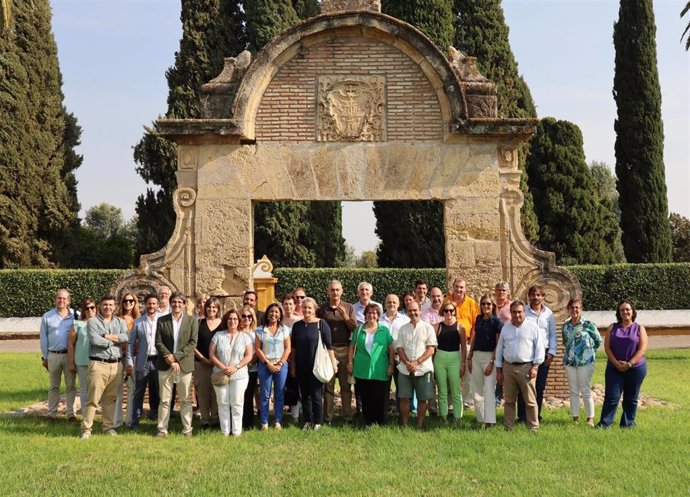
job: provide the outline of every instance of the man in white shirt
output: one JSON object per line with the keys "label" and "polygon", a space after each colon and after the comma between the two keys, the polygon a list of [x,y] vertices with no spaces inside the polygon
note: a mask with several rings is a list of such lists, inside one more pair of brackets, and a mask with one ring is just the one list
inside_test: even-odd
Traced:
{"label": "man in white shirt", "polygon": [[437,345],[437,341],[433,326],[421,320],[419,304],[415,301],[411,301],[406,310],[411,322],[402,326],[394,343],[394,347],[401,360],[397,367],[398,372],[401,424],[407,426],[409,418],[410,400],[415,393],[418,400],[417,417],[417,427],[422,429],[428,405],[428,401],[434,397],[432,372],[433,374],[433,364],[432,357]]}
{"label": "man in white shirt", "polygon": [[126,371],[128,375],[135,374],[134,410],[130,427],[136,429],[143,414],[143,403],[147,386],[149,394],[149,419],[156,419],[159,403],[159,386],[157,370],[157,353],[155,345],[155,339],[158,317],[158,295],[151,293],[145,299],[146,314],[138,318],[130,335],[126,358]]}
{"label": "man in white shirt", "polygon": [[[538,368],[536,380],[536,398],[538,409],[538,415],[540,423],[542,419],[541,415],[544,393],[546,386],[550,365],[556,355],[557,345],[556,326],[554,317],[552,312],[544,303],[545,295],[543,289],[540,285],[533,285],[528,289],[529,304],[525,309],[525,319],[533,321],[537,324],[542,337],[545,349],[545,360]],[[518,422],[525,422],[525,406],[524,399],[519,394],[518,399]]]}
{"label": "man in white shirt", "polygon": [[170,303],[169,301],[171,294],[171,289],[167,286],[163,286],[159,288],[158,297],[158,310],[157,312],[159,316],[167,315],[171,313]]}
{"label": "man in white shirt", "polygon": [[357,291],[360,300],[353,305],[355,310],[357,325],[361,325],[365,323],[364,310],[368,304],[372,303],[377,305],[379,309],[379,316],[383,315],[383,309],[380,303],[376,302],[371,299],[373,295],[373,288],[371,284],[363,280],[358,286]]}
{"label": "man in white shirt", "polygon": [[537,376],[537,369],[544,360],[544,346],[542,336],[535,322],[525,319],[525,304],[521,301],[516,299],[511,305],[511,322],[503,326],[496,349],[495,363],[497,374],[497,381],[503,384],[505,400],[504,426],[507,431],[514,427],[517,395],[519,390],[526,400],[526,413],[528,428],[535,431],[539,428],[535,381]]}

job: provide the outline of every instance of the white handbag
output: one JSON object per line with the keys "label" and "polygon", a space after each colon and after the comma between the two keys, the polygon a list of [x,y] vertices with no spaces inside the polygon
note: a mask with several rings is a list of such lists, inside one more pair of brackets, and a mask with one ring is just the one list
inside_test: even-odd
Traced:
{"label": "white handbag", "polygon": [[320,319],[318,325],[319,341],[317,347],[314,361],[313,372],[314,375],[320,382],[325,383],[329,382],[333,377],[335,373],[328,351],[323,343],[321,336],[321,323]]}

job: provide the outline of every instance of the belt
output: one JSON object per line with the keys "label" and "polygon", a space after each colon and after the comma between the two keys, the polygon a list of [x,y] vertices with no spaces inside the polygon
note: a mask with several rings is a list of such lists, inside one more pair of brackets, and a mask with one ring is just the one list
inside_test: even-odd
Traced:
{"label": "belt", "polygon": [[531,361],[523,362],[514,362],[504,361],[508,364],[515,366],[520,366],[528,364],[532,364],[532,362]]}
{"label": "belt", "polygon": [[49,353],[60,354],[65,354],[69,351],[66,349],[62,350],[54,351],[53,350],[49,351]]}
{"label": "belt", "polygon": [[147,357],[147,361],[150,361],[157,360],[157,355],[153,354],[155,355],[148,355]]}
{"label": "belt", "polygon": [[89,358],[90,360],[99,362],[112,364],[117,363],[118,363],[122,360],[120,358],[116,359],[115,358],[111,359],[106,359],[95,357],[90,356]]}

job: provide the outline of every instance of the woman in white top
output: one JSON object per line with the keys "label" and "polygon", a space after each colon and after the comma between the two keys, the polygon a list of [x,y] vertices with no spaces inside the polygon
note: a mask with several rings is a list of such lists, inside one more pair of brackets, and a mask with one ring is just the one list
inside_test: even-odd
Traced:
{"label": "woman in white top", "polygon": [[268,306],[264,314],[263,325],[256,330],[255,348],[259,364],[258,369],[260,392],[260,415],[261,429],[264,431],[268,430],[269,404],[272,384],[274,389],[275,429],[280,431],[284,405],[284,389],[288,371],[287,363],[291,348],[290,335],[290,328],[282,324],[283,318],[283,310],[276,302]]}
{"label": "woman in white top", "polygon": [[242,432],[242,418],[244,402],[244,394],[248,381],[247,367],[252,357],[252,345],[249,335],[238,330],[239,316],[237,310],[231,309],[223,316],[223,323],[227,329],[218,332],[213,336],[209,351],[209,356],[214,365],[213,374],[223,373],[226,378],[225,384],[214,383],[214,388],[216,393],[221,431],[227,437],[231,432],[234,437],[239,437]]}

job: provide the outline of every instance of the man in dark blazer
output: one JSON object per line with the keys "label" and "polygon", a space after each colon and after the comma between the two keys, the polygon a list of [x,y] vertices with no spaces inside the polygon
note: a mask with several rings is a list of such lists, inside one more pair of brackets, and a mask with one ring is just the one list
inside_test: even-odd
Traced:
{"label": "man in dark blazer", "polygon": [[198,335],[198,319],[185,313],[186,297],[182,292],[173,292],[170,298],[171,314],[163,316],[158,319],[156,333],[157,366],[161,397],[158,413],[157,437],[166,437],[171,409],[172,390],[174,384],[180,400],[180,414],[182,422],[184,436],[192,436],[192,423],[193,411],[191,394],[192,374],[194,367],[194,356]]}

